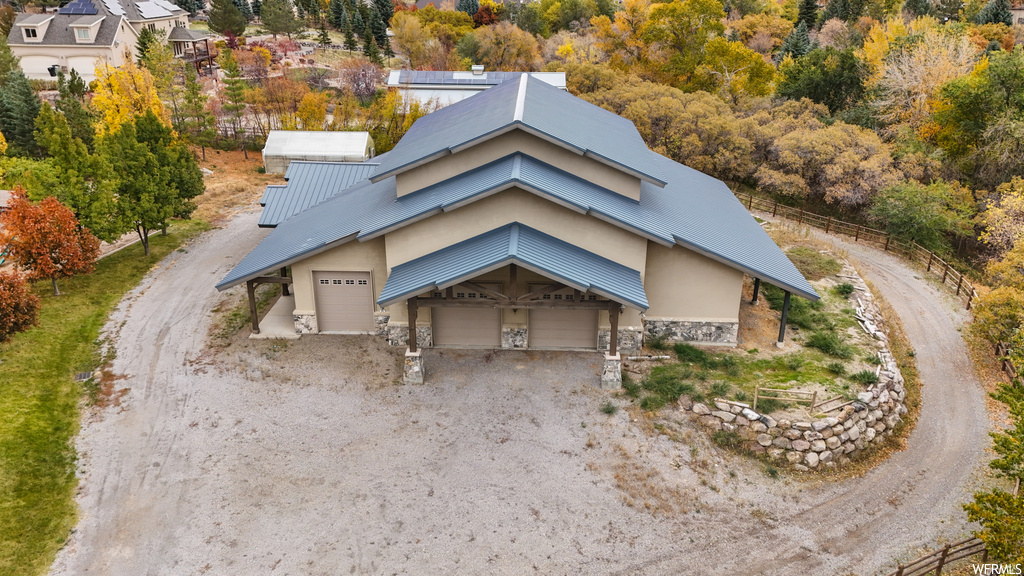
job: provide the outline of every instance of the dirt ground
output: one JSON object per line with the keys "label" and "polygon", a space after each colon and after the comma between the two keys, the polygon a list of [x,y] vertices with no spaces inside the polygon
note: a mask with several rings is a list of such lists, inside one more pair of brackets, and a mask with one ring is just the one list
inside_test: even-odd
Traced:
{"label": "dirt ground", "polygon": [[78,439],[81,521],[50,572],[55,575],[416,574],[872,574],[915,556],[920,548],[961,536],[967,528],[959,504],[970,496],[988,441],[983,397],[957,330],[965,315],[947,295],[890,256],[853,246],[841,246],[898,311],[915,348],[924,388],[921,418],[905,450],[862,477],[833,484],[819,478],[769,477],[760,463],[718,452],[697,432],[672,438],[644,433],[643,414],[627,409],[608,417],[598,410],[607,400],[625,407],[622,397],[598,390],[599,354],[426,351],[427,385],[402,386],[396,352],[372,338],[328,336],[286,342],[237,340],[216,351],[205,346],[213,309],[226,298],[212,287],[263,235],[252,212],[240,215],[171,256],[123,301],[106,328],[118,352],[111,371],[124,375],[121,405],[89,414]]}

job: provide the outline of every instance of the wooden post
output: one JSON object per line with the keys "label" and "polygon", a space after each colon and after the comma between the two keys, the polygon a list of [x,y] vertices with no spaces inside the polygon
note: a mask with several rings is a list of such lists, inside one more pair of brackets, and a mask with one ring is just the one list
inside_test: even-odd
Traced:
{"label": "wooden post", "polygon": [[755,390],[752,409],[756,412],[758,400],[759,394],[759,385],[755,385]]}
{"label": "wooden post", "polygon": [[926,271],[930,272],[930,269],[933,261],[934,253],[930,251],[929,252],[929,257],[926,269]]}
{"label": "wooden post", "polygon": [[895,576],[903,576],[905,567],[901,564],[900,564],[896,573],[895,572]]}
{"label": "wooden post", "polygon": [[415,353],[417,350],[416,323],[418,311],[418,307],[415,296],[407,300],[408,310],[408,327],[409,331],[408,344],[408,348],[410,352]]}
{"label": "wooden post", "polygon": [[825,229],[825,233],[828,234],[830,229],[830,226],[832,218],[833,217],[829,216],[826,223]]}
{"label": "wooden post", "polygon": [[609,307],[610,330],[609,347],[609,356],[614,357],[618,352],[618,339],[617,334],[618,330],[619,303],[612,301]]}
{"label": "wooden post", "polygon": [[945,284],[948,274],[949,270],[949,266],[950,267],[948,263],[944,263],[944,270],[942,279],[942,283]]}
{"label": "wooden post", "polygon": [[753,197],[752,195],[748,195],[748,210],[749,212],[752,208],[752,203]]}
{"label": "wooden post", "polygon": [[817,407],[816,404],[817,391],[815,390],[812,395],[811,404],[811,413],[813,416],[816,412],[815,411]]}
{"label": "wooden post", "polygon": [[968,299],[966,305],[966,310],[971,310],[973,297],[974,293],[973,287],[972,286],[971,292],[968,293]]}
{"label": "wooden post", "polygon": [[940,557],[936,566],[935,576],[941,576],[942,570],[944,566],[951,547],[948,543],[943,549]]}
{"label": "wooden post", "polygon": [[887,235],[884,248],[884,251],[888,251],[891,239],[891,235]]}
{"label": "wooden post", "polygon": [[510,285],[508,293],[511,300],[516,300],[518,296],[518,268],[516,264],[510,264]]}
{"label": "wooden post", "polygon": [[780,346],[783,344],[785,336],[786,326],[790,304],[791,293],[789,291],[785,291],[783,307],[780,325],[778,343]]}
{"label": "wooden post", "polygon": [[801,207],[801,209],[799,209],[799,215],[798,224],[802,224],[803,219],[804,215],[804,211]]}
{"label": "wooden post", "polygon": [[959,296],[961,289],[963,278],[963,274],[960,274],[960,276],[957,285],[956,292],[956,296]]}
{"label": "wooden post", "polygon": [[255,296],[255,289],[256,285],[254,280],[247,280],[246,285],[249,305],[252,329],[253,334],[259,334],[260,332],[257,307]]}
{"label": "wooden post", "polygon": [[[282,283],[282,296],[289,296],[290,292],[288,283]],[[287,277],[287,268],[283,266],[280,270],[280,275],[283,279]]]}
{"label": "wooden post", "polygon": [[754,278],[753,293],[751,303],[752,305],[757,304],[759,295],[760,282],[760,278]]}
{"label": "wooden post", "polygon": [[855,242],[859,242],[859,236],[861,229],[861,225],[857,225],[856,231],[855,234]]}
{"label": "wooden post", "polygon": [[776,199],[773,204],[772,215],[774,217],[776,216],[777,212],[778,205],[778,201]]}

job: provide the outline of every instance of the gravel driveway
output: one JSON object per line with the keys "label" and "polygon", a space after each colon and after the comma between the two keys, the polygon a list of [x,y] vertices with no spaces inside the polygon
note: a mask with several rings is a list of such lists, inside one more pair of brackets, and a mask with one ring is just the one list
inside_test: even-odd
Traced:
{"label": "gravel driveway", "polygon": [[983,397],[956,329],[964,317],[944,294],[894,259],[865,248],[843,246],[899,312],[914,345],[925,386],[921,419],[907,448],[865,476],[836,485],[766,477],[757,463],[716,453],[699,434],[675,439],[645,433],[628,410],[606,417],[597,408],[612,396],[597,389],[600,358],[597,354],[426,351],[427,386],[396,386],[399,370],[395,351],[370,338],[330,336],[288,342],[246,341],[214,353],[205,344],[212,311],[223,298],[211,287],[266,233],[256,228],[256,214],[245,214],[170,257],[116,310],[107,327],[117,342],[113,372],[125,375],[122,405],[88,416],[78,439],[81,521],[50,573],[63,575],[436,574],[723,574],[874,573],[912,549],[962,534],[966,525],[958,504],[968,497],[988,439]]}

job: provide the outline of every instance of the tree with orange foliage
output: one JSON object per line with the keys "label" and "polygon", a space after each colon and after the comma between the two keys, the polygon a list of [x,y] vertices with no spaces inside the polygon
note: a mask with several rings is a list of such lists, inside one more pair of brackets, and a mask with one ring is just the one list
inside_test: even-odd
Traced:
{"label": "tree with orange foliage", "polygon": [[0,232],[0,244],[6,245],[9,257],[21,268],[25,270],[29,279],[35,280],[45,278],[51,279],[55,295],[60,295],[56,280],[92,271],[98,254],[99,240],[85,228],[81,227],[71,210],[52,197],[47,197],[37,205],[31,203],[23,189],[16,188],[7,211],[0,217],[3,228]]}
{"label": "tree with orange foliage", "polygon": [[38,316],[40,305],[40,299],[28,290],[24,277],[16,271],[0,273],[0,344],[9,341],[16,334],[38,324]]}

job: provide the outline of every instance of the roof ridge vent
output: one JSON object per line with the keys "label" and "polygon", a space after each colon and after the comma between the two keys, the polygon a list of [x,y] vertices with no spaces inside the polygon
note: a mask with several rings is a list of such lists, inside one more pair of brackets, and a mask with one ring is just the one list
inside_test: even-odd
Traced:
{"label": "roof ridge vent", "polygon": [[529,74],[523,73],[520,77],[520,81],[514,115],[514,122],[522,122],[525,105],[525,101],[527,81]]}
{"label": "roof ridge vent", "polygon": [[473,74],[476,75],[481,75],[484,73],[485,67],[484,65],[472,65],[471,68]]}

